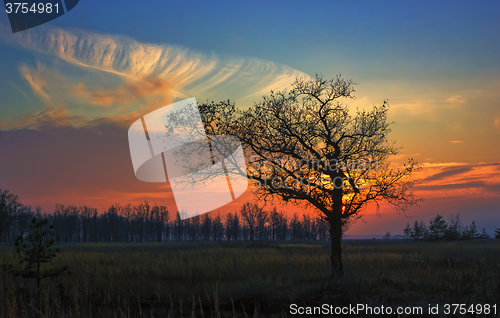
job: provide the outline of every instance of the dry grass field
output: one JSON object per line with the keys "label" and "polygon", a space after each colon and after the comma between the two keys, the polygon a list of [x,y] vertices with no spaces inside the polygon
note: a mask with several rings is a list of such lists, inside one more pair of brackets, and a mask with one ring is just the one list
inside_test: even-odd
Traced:
{"label": "dry grass field", "polygon": [[[397,240],[343,241],[345,280],[327,288],[326,282],[329,272],[329,245],[325,243],[291,242],[250,244],[246,242],[199,243],[177,242],[130,244],[71,244],[58,246],[61,250],[51,266],[68,265],[72,271],[53,280],[43,281],[37,293],[35,282],[0,272],[0,317],[290,317],[289,304],[294,303],[311,306],[325,303],[343,305],[363,303],[374,306],[418,305],[427,308],[428,304],[462,303],[469,304],[500,303],[500,240],[483,240],[447,242],[409,242]],[[16,264],[14,247],[0,243],[0,263]]]}

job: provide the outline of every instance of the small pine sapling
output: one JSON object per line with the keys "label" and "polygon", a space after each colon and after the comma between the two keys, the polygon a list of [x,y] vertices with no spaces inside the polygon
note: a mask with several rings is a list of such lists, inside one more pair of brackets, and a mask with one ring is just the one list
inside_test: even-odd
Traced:
{"label": "small pine sapling", "polygon": [[56,277],[69,269],[68,266],[42,271],[40,266],[44,263],[49,263],[56,255],[59,249],[51,249],[55,241],[50,237],[54,235],[53,225],[48,225],[48,219],[39,219],[33,217],[30,224],[30,232],[25,239],[22,234],[17,237],[14,243],[20,262],[20,269],[12,271],[15,275],[30,279],[36,279],[38,289],[40,286],[40,281],[46,278],[51,278]]}

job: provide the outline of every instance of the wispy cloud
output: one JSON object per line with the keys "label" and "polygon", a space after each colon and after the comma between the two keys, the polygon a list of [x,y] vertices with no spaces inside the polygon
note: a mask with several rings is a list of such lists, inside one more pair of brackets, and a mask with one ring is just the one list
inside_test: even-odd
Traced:
{"label": "wispy cloud", "polygon": [[457,104],[462,104],[466,102],[467,100],[464,96],[460,95],[454,95],[445,100],[447,101],[445,102]]}
{"label": "wispy cloud", "polygon": [[443,197],[458,197],[462,196],[477,197],[496,197],[500,196],[500,163],[484,164],[463,164],[451,162],[449,163],[436,163],[438,164],[425,163],[422,165],[423,169],[418,173],[416,189],[420,195],[428,198]]}
{"label": "wispy cloud", "polygon": [[286,66],[254,58],[240,58],[226,57],[214,54],[208,55],[177,46],[165,44],[143,44],[125,36],[105,35],[79,30],[66,30],[47,27],[42,27],[14,34],[0,34],[2,42],[31,50],[67,63],[54,63],[49,68],[39,61],[36,66],[22,65],[20,69],[22,76],[29,84],[36,96],[40,98],[49,109],[64,109],[70,116],[79,116],[94,120],[98,117],[114,117],[136,111],[143,113],[163,106],[178,98],[195,97],[200,101],[207,99],[214,100],[232,99],[241,107],[249,106],[271,90],[281,90],[287,88],[297,77],[310,78],[307,74]]}
{"label": "wispy cloud", "polygon": [[422,163],[422,167],[427,168],[431,167],[438,168],[448,167],[459,166],[467,165],[467,163],[449,162],[444,162],[434,163],[424,162],[426,163]]}
{"label": "wispy cloud", "polygon": [[455,144],[463,143],[463,140],[452,140],[448,142]]}
{"label": "wispy cloud", "polygon": [[93,119],[89,119],[82,116],[74,115],[70,114],[67,108],[63,107],[59,107],[46,106],[43,110],[30,112],[19,118],[15,119],[0,119],[0,131],[5,130],[30,129],[46,129],[64,127],[82,127],[86,126],[91,127],[96,127],[102,124],[114,124],[127,129],[129,124],[142,115],[136,111],[128,114],[111,117],[105,117]]}
{"label": "wispy cloud", "polygon": [[447,167],[436,173],[430,176],[423,179],[422,182],[426,182],[440,180],[464,173],[469,171],[474,167],[470,166],[460,166],[456,167]]}

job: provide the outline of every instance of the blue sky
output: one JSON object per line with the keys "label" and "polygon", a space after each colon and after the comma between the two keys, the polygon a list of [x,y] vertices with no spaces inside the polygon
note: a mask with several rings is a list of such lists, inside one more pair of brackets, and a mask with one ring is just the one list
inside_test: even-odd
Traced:
{"label": "blue sky", "polygon": [[[54,26],[66,28],[74,27],[110,34],[125,34],[141,42],[178,44],[208,53],[213,52],[249,57],[255,57],[282,63],[309,73],[328,68],[328,75],[356,70],[373,73],[376,78],[392,72],[403,73],[407,70],[396,63],[418,64],[423,61],[431,67],[427,68],[418,67],[411,70],[424,75],[444,75],[440,70],[446,70],[447,75],[469,74],[488,70],[493,73],[499,66],[496,56],[500,43],[495,40],[500,24],[498,17],[499,4],[494,2],[444,1],[403,2],[399,1],[318,1],[313,4],[297,1],[240,1],[236,2],[224,1],[190,2],[156,1],[145,4],[133,1],[104,1],[88,0],[79,2],[77,13],[68,14],[50,23]],[[383,65],[370,72],[367,64],[375,60]],[[458,68],[454,62],[466,62]],[[474,62],[474,57],[482,57]],[[345,59],[352,60],[345,64]]]}
{"label": "blue sky", "polygon": [[419,76],[458,76],[485,72],[492,75],[499,70],[498,52],[500,44],[497,40],[500,23],[498,16],[500,4],[492,2],[446,1],[435,2],[431,1],[407,2],[395,1],[318,1],[313,4],[296,1],[181,2],[159,1],[143,4],[133,1],[80,1],[77,13],[64,16],[50,23],[55,26],[81,28],[111,34],[125,34],[141,42],[177,44],[208,53],[214,52],[245,57],[255,57],[285,64],[308,73],[321,72],[328,76],[341,72],[375,79],[393,76],[406,76],[408,71]]}

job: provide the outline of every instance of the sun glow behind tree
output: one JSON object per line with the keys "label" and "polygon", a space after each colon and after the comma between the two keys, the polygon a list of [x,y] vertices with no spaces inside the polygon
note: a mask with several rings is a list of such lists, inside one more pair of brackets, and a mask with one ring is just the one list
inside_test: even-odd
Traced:
{"label": "sun glow behind tree", "polygon": [[402,211],[420,201],[412,192],[413,181],[412,176],[417,169],[416,163],[411,159],[401,167],[393,167],[389,160],[398,153],[399,148],[388,137],[390,124],[387,120],[389,108],[386,102],[369,110],[358,110],[351,116],[350,107],[342,102],[353,97],[355,82],[338,76],[330,81],[317,76],[312,80],[298,79],[289,91],[273,92],[248,109],[239,111],[230,102],[210,103],[199,106],[208,135],[233,135],[243,142],[249,160],[246,175],[252,181],[257,198],[264,201],[278,197],[287,202],[306,205],[322,214],[329,223],[332,240],[331,273],[332,278],[342,277],[341,244],[342,228],[357,220],[370,202],[378,207],[383,201]]}

